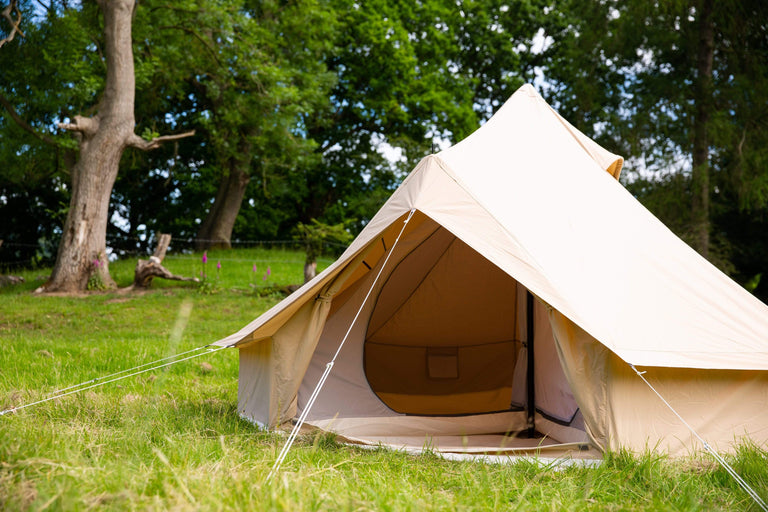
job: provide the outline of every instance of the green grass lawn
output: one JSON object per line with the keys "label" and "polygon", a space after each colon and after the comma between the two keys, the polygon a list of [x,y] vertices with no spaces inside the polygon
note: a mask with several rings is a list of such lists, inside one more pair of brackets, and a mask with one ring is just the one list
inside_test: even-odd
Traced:
{"label": "green grass lawn", "polygon": [[[301,436],[272,485],[263,484],[286,435],[260,431],[237,415],[237,351],[225,350],[0,416],[0,510],[610,510],[758,510],[736,483],[706,456],[681,461],[650,455],[609,454],[600,467],[555,470],[527,462],[504,465],[445,461],[432,454],[413,456],[385,450],[364,450],[338,444],[330,434],[314,434]],[[281,299],[270,287],[301,283],[303,254],[292,251],[244,249],[233,251],[210,251],[205,271],[209,286],[156,280],[149,293],[96,293],[77,297],[35,296],[30,293],[47,277],[43,271],[23,273],[26,284],[0,289],[0,410],[40,400],[55,390],[202,346],[233,333]],[[768,497],[768,453],[747,447],[731,463],[764,497]],[[174,273],[191,276],[203,270],[199,255],[169,255],[164,264]],[[112,263],[111,272],[121,287],[131,284],[135,260]]]}

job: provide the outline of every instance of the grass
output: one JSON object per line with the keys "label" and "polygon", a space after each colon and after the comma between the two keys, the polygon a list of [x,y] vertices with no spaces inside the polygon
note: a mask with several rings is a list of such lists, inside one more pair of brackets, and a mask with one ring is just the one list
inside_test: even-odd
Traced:
{"label": "grass", "polygon": [[[432,454],[414,456],[383,450],[363,450],[338,444],[331,434],[307,434],[300,438],[271,486],[263,483],[284,440],[284,434],[260,431],[237,415],[237,353],[226,350],[95,388],[0,417],[0,510],[638,510],[758,510],[723,470],[706,457],[673,460],[655,455],[608,454],[600,467],[591,469],[573,467],[558,471],[527,462],[504,465],[445,461]],[[42,272],[25,272],[26,284],[0,291],[0,410],[41,399],[51,391],[210,343],[235,331],[280,300],[271,287],[301,282],[303,254],[290,251],[241,250],[210,252],[206,271],[213,285],[203,288],[190,283],[156,281],[146,294],[99,293],[75,297],[32,296]],[[763,497],[768,494],[768,453],[746,446],[730,461]],[[196,276],[202,269],[199,255],[169,256],[164,263],[173,273]],[[131,283],[135,261],[120,261],[110,267],[121,287]],[[268,264],[272,272],[266,281],[262,279]],[[216,261],[223,263],[217,277]]]}

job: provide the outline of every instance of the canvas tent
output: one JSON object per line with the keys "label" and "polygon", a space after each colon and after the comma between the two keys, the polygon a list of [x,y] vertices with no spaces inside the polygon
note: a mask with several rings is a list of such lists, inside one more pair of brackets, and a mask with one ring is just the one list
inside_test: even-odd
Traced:
{"label": "canvas tent", "polygon": [[694,252],[646,210],[618,182],[623,159],[603,149],[559,116],[529,84],[518,90],[486,124],[457,145],[422,160],[337,261],[310,282],[238,332],[216,343],[240,349],[239,410],[244,417],[273,428],[299,413],[346,333],[347,340],[306,421],[359,442],[460,452],[514,451],[547,446],[589,446],[598,451],[623,447],[637,451],[649,448],[677,454],[700,448],[691,433],[635,373],[634,364],[685,420],[714,447],[725,452],[746,437],[762,445],[768,441],[768,308]]}

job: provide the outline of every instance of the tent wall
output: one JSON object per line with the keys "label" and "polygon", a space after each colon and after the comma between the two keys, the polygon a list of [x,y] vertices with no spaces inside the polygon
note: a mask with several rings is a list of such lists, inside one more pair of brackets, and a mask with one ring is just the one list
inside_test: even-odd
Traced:
{"label": "tent wall", "polygon": [[[715,449],[722,452],[733,452],[736,445],[749,439],[764,447],[768,444],[768,372],[744,370],[704,370],[700,369],[649,367],[645,376],[658,391],[697,432]],[[702,448],[701,444],[680,421],[622,360],[611,354],[607,399],[611,409],[608,417],[609,446],[615,450],[622,446],[638,451],[657,448],[674,455],[685,455]]]}
{"label": "tent wall", "polygon": [[[685,455],[702,448],[701,444],[670,410],[636,374],[630,366],[557,311],[551,308],[549,314],[563,367],[583,413],[587,432],[593,444],[603,451],[625,448],[635,452],[648,450],[661,451],[674,455]],[[749,439],[763,446],[768,442],[768,372],[745,370],[721,370],[655,367],[644,367],[645,377],[690,425],[712,446],[719,451],[732,452],[737,444]]]}
{"label": "tent wall", "polygon": [[293,317],[287,322],[270,338],[249,345],[240,350],[239,402],[238,407],[240,414],[262,425],[269,426],[278,425],[293,418],[296,413],[296,396],[300,382],[300,376],[305,373],[308,365],[330,309],[330,299],[319,298],[314,301],[305,303]]}

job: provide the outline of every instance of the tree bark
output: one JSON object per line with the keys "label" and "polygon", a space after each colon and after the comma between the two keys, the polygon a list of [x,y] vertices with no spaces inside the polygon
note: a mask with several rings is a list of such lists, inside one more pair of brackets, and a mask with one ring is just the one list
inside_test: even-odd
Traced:
{"label": "tree bark", "polygon": [[228,171],[222,178],[213,204],[202,224],[197,236],[196,247],[198,251],[213,248],[231,248],[231,238],[234,225],[241,206],[250,177],[248,166],[250,162],[250,145],[244,144],[242,148],[241,158],[233,158],[229,159]]}
{"label": "tree bark", "polygon": [[144,150],[153,149],[165,141],[190,135],[194,132],[170,136],[159,137],[150,141],[143,140],[134,133],[135,120],[134,113],[135,81],[131,33],[132,17],[136,0],[98,0],[104,19],[105,51],[107,73],[104,92],[94,117],[75,116],[72,123],[61,123],[60,127],[74,132],[79,142],[79,158],[72,171],[72,194],[54,269],[51,278],[39,291],[75,292],[87,289],[89,285],[101,288],[115,288],[116,284],[110,275],[106,247],[106,233],[109,201],[123,151],[129,145]]}
{"label": "tree bark", "polygon": [[317,262],[315,261],[306,261],[304,265],[304,284],[310,281],[316,276],[316,272]]}
{"label": "tree bark", "polygon": [[6,36],[0,39],[0,47],[12,41],[17,33],[22,37],[26,37],[19,27],[22,19],[22,14],[18,7],[18,2],[15,0],[11,0],[7,6],[2,10],[1,14],[8,22],[10,26],[10,30],[6,30]]}
{"label": "tree bark", "polygon": [[694,92],[695,98],[694,133],[692,160],[692,223],[694,248],[705,258],[709,256],[710,234],[710,178],[708,126],[712,107],[712,93],[714,41],[713,0],[700,0],[699,5],[697,59],[697,74]]}

